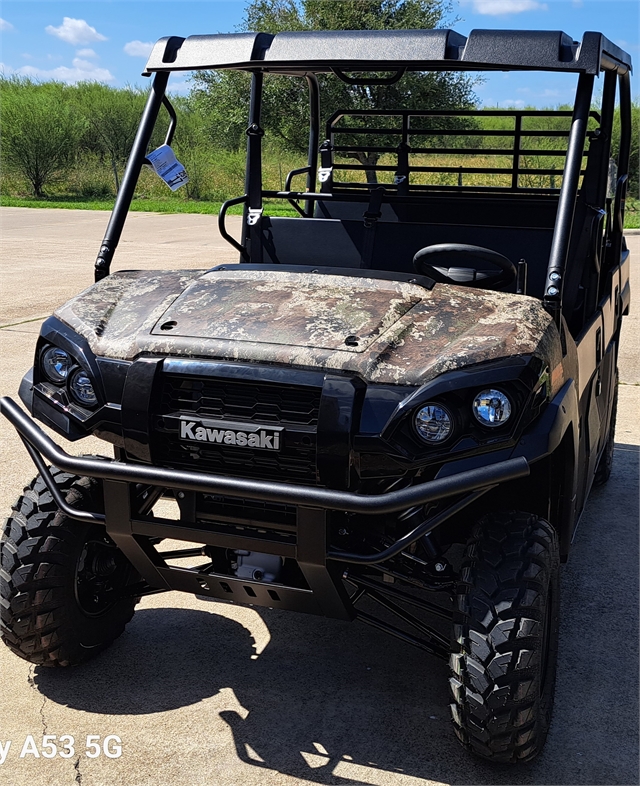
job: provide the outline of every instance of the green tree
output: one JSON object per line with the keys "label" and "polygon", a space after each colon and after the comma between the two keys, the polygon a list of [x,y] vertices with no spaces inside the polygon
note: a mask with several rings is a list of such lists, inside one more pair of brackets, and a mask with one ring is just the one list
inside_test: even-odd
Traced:
{"label": "green tree", "polygon": [[188,199],[202,199],[210,190],[207,176],[211,165],[212,153],[208,144],[207,135],[205,127],[205,119],[190,97],[174,96],[172,101],[178,116],[178,121],[175,135],[172,145],[176,155],[187,171],[189,180],[184,187],[184,192]]}
{"label": "green tree", "polygon": [[[639,153],[640,121],[640,103],[637,99],[633,101],[631,108],[632,128],[629,169],[629,178],[627,192],[630,198],[637,199],[640,197],[639,188],[639,165],[640,157]],[[612,139],[612,157],[617,164],[620,146],[621,121],[620,108],[618,105],[615,112]]]}
{"label": "green tree", "polygon": [[[444,26],[450,5],[440,0],[350,0],[346,2],[327,2],[323,0],[251,0],[240,29],[272,33],[283,31],[321,30],[426,29]],[[351,111],[376,108],[443,109],[471,108],[474,104],[473,80],[463,74],[410,72],[394,85],[349,85],[332,75],[320,75],[321,113],[326,120],[336,109]],[[244,143],[248,112],[249,75],[237,72],[209,71],[196,73],[194,97],[208,119],[209,133],[214,144],[236,150]],[[264,84],[262,124],[286,150],[304,152],[308,143],[308,98],[305,80],[266,75]],[[377,162],[380,154],[367,150],[346,155],[370,166]],[[364,147],[396,144],[378,136],[369,138],[358,135],[357,144]],[[375,172],[368,171],[368,179],[375,183]],[[357,141],[344,139],[348,145]]]}
{"label": "green tree", "polygon": [[140,120],[146,99],[146,90],[129,87],[118,89],[97,83],[86,82],[78,85],[73,96],[78,112],[84,116],[86,124],[83,144],[86,149],[99,154],[101,160],[108,161],[114,176],[116,192],[119,187],[119,177],[125,166]]}
{"label": "green tree", "polygon": [[12,77],[0,79],[0,93],[2,97],[2,110],[0,116],[0,131],[2,142],[2,155],[6,164],[17,171],[28,180],[36,197],[43,196],[43,188],[63,174],[75,158],[80,140],[85,130],[86,122],[74,109],[68,99],[69,88],[57,82],[40,84],[24,78]]}

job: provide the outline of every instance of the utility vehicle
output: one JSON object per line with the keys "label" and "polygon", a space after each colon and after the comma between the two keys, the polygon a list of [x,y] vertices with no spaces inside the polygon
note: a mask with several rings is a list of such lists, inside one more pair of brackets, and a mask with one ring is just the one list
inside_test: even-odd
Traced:
{"label": "utility vehicle", "polygon": [[[559,574],[592,485],[606,482],[612,468],[620,323],[629,307],[629,258],[622,231],[630,145],[630,57],[600,33],[587,32],[580,43],[562,32],[474,30],[468,37],[443,30],[255,33],[163,38],[154,46],[145,71],[154,78],[118,198],[95,264],[95,284],[61,307],[42,326],[34,361],[19,390],[30,416],[6,397],[1,412],[15,426],[39,472],[10,514],[2,540],[2,637],[12,651],[36,665],[65,667],[91,658],[121,634],[141,596],[165,590],[367,623],[450,663],[453,729],[467,749],[493,762],[525,762],[541,751],[551,720],[558,637]],[[238,250],[239,263],[183,271],[172,258],[163,272],[109,270],[157,119],[164,105],[170,114],[169,145],[177,122],[165,89],[173,71],[236,68],[251,74],[245,193],[223,204],[219,232]],[[573,111],[337,110],[321,122],[319,83],[330,78],[360,85],[394,83],[413,71],[554,71],[578,75]],[[261,102],[264,76],[306,80],[310,109],[308,162],[288,175],[284,191],[263,188]],[[37,419],[71,442],[92,434],[115,446],[115,458],[68,455],[35,423]],[[229,234],[224,217],[232,205],[244,206],[241,241]],[[611,159],[616,101],[621,119],[613,184]],[[180,515],[172,519],[157,512],[162,496],[176,500]],[[295,215],[268,216],[269,204],[290,204]],[[362,164],[348,161],[348,153],[379,153]],[[301,191],[291,185],[301,175],[307,179]]]}

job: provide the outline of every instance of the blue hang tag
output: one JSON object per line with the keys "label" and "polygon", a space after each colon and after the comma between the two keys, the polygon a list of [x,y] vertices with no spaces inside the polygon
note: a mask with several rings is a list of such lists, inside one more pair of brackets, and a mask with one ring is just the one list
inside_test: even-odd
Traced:
{"label": "blue hang tag", "polygon": [[187,183],[189,179],[184,167],[177,159],[174,152],[170,146],[165,144],[148,154],[147,159],[151,164],[157,175],[174,191]]}

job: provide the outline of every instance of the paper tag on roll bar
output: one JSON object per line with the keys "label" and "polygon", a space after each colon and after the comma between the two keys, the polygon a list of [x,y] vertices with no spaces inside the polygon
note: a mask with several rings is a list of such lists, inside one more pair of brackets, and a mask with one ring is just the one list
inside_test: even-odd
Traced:
{"label": "paper tag on roll bar", "polygon": [[188,176],[183,166],[177,159],[174,152],[170,146],[165,144],[148,154],[147,159],[151,164],[157,175],[174,191],[188,182]]}

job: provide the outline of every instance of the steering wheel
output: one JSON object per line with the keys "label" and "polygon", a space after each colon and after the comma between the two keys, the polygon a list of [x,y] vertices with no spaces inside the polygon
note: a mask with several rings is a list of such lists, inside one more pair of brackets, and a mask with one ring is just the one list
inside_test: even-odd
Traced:
{"label": "steering wheel", "polygon": [[[493,250],[477,246],[453,243],[442,243],[423,248],[416,253],[413,259],[413,264],[415,271],[432,279],[437,283],[457,284],[472,287],[484,287],[509,284],[517,278],[517,268],[508,258]],[[492,269],[478,269],[477,265],[470,266],[475,261],[491,263]]]}

